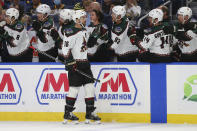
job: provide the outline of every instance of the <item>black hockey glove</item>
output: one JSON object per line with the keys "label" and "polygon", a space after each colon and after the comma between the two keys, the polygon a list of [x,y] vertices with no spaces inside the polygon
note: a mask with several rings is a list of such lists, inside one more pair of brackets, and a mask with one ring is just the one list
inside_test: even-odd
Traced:
{"label": "black hockey glove", "polygon": [[75,71],[77,67],[76,61],[74,60],[68,60],[70,61],[66,61],[65,70],[68,71]]}
{"label": "black hockey glove", "polygon": [[52,29],[51,32],[51,34],[50,34],[54,41],[57,41],[59,37],[59,36],[58,32],[54,29]]}
{"label": "black hockey glove", "polygon": [[92,47],[97,44],[97,39],[91,36],[90,36],[87,43],[87,47],[91,48]]}
{"label": "black hockey glove", "polygon": [[42,27],[41,23],[37,21],[33,21],[32,26],[35,31],[40,31]]}
{"label": "black hockey glove", "polygon": [[107,49],[110,48],[113,43],[113,40],[111,38],[107,41],[109,42],[105,44],[105,45]]}
{"label": "black hockey glove", "polygon": [[185,30],[186,31],[191,30],[195,30],[197,27],[197,23],[191,22],[184,24],[183,26]]}
{"label": "black hockey glove", "polygon": [[49,42],[48,41],[45,36],[45,33],[43,31],[39,31],[38,30],[37,35],[41,42],[45,43]]}
{"label": "black hockey glove", "polygon": [[191,39],[188,35],[187,36],[185,31],[179,31],[177,32],[176,33],[176,37],[178,40],[185,41],[190,41]]}
{"label": "black hockey glove", "polygon": [[6,32],[5,31],[3,27],[0,27],[0,32],[2,35]]}
{"label": "black hockey glove", "polygon": [[136,36],[141,39],[145,38],[144,37],[144,30],[141,28],[136,28]]}
{"label": "black hockey glove", "polygon": [[164,33],[167,34],[174,34],[175,30],[174,32],[174,26],[165,26],[163,29]]}

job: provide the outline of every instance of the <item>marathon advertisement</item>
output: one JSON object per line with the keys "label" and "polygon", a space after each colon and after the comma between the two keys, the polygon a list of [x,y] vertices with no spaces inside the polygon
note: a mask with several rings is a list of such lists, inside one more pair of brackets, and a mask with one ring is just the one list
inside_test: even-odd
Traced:
{"label": "marathon advertisement", "polygon": [[15,73],[13,69],[9,68],[0,68],[0,105],[17,105],[19,103],[22,91],[21,87],[16,74]]}
{"label": "marathon advertisement", "polygon": [[51,102],[49,101],[60,100],[65,100],[66,98],[66,96],[69,90],[69,83],[67,75],[67,73],[64,68],[47,68],[42,71],[42,72],[36,88],[36,93],[38,100],[39,104],[48,104]]}
{"label": "marathon advertisement", "polygon": [[135,102],[137,96],[137,92],[138,90],[133,79],[131,74],[127,68],[103,68],[99,73],[98,79],[99,78],[105,78],[109,75],[113,76],[107,81],[103,83],[97,83],[95,84],[96,90],[96,92],[99,92],[97,96],[97,99],[107,101],[111,101],[110,105],[133,105]]}
{"label": "marathon advertisement", "polygon": [[[68,77],[67,70],[66,72],[63,64],[57,63],[49,64],[51,63],[40,64],[42,63],[30,63],[24,64],[22,63],[17,65],[1,65],[0,72],[0,101],[1,107],[0,111],[6,111],[37,112],[64,112],[65,99],[69,91],[69,86]],[[95,89],[95,106],[97,107],[96,112],[105,113],[150,113],[150,65],[128,65],[124,64],[122,65],[112,64],[108,65],[100,63],[98,64],[92,64],[91,67],[93,74],[94,78],[101,80],[108,78],[108,80],[100,82],[95,82],[93,85]],[[85,103],[84,99],[85,95],[84,89],[85,88],[81,87],[75,105],[76,109],[75,112],[85,112]],[[17,106],[9,106],[13,108],[9,108],[8,104],[17,104]],[[3,108],[5,104],[6,108]],[[4,68],[9,67],[11,68]]]}

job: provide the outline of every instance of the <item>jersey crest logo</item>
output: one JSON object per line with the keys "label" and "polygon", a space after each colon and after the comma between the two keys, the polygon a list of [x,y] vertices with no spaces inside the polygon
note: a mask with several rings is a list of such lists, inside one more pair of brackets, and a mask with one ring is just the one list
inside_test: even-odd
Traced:
{"label": "jersey crest logo", "polygon": [[43,27],[48,27],[52,24],[49,22],[45,22],[43,25]]}
{"label": "jersey crest logo", "polygon": [[122,30],[122,28],[120,27],[116,27],[115,30],[115,32],[120,33]]}
{"label": "jersey crest logo", "polygon": [[16,29],[22,29],[23,27],[23,25],[21,24],[17,24],[16,27]]}
{"label": "jersey crest logo", "polygon": [[73,33],[73,30],[70,28],[66,29],[64,29],[64,32],[67,34],[69,34]]}

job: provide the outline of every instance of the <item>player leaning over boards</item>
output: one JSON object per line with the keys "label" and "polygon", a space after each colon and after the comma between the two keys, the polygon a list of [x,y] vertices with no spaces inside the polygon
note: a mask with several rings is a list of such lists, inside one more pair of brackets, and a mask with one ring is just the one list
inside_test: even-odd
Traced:
{"label": "player leaning over boards", "polygon": [[[96,10],[92,10],[90,13],[91,22],[87,29],[89,34],[89,38],[87,43],[88,51],[88,58],[90,62],[96,62],[101,61],[101,57],[103,56],[106,57],[100,53],[104,53],[104,51],[107,51],[104,47],[105,47],[106,43],[108,43],[109,36],[108,33],[108,29],[106,25],[102,23],[103,19],[103,15],[101,11]],[[106,55],[107,52],[104,54]]]}
{"label": "player leaning over boards", "polygon": [[[38,20],[33,22],[32,26],[35,31],[38,38],[38,42],[37,47],[38,50],[43,51],[50,55],[54,57],[57,57],[58,52],[57,49],[58,43],[59,45],[62,41],[61,38],[60,38],[58,33],[54,27],[54,24],[52,18],[49,16],[51,12],[51,10],[49,6],[45,4],[41,4],[36,8],[37,16]],[[39,53],[39,62],[52,62],[55,60],[52,60],[46,56],[43,55]]]}
{"label": "player leaning over boards", "polygon": [[75,71],[76,69],[81,70],[91,76],[93,76],[92,72],[90,68],[90,64],[88,60],[87,59],[87,48],[86,43],[88,38],[87,32],[84,26],[86,22],[86,15],[85,11],[81,10],[77,10],[73,15],[73,20],[75,23],[70,34],[66,36],[65,37],[63,42],[64,42],[62,49],[63,55],[65,56],[65,60],[68,65],[70,65],[71,66],[66,66],[66,69],[68,72],[69,86],[70,84],[69,92],[66,98],[65,112],[64,117],[65,121],[63,122],[66,123],[68,119],[69,120],[77,121],[80,119],[71,112],[75,109],[74,106],[80,87],[83,86],[85,90],[86,115],[85,117],[86,119],[86,123],[89,123],[91,119],[92,120],[99,122],[101,119],[94,112],[96,108],[94,105],[95,100],[94,99],[94,84],[93,86],[94,81],[82,75]]}
{"label": "player leaning over boards", "polygon": [[124,7],[125,6],[114,6],[112,10],[112,20],[114,23],[112,27],[111,36],[111,37],[113,43],[110,48],[114,50],[117,56],[118,61],[121,62],[135,62],[138,55],[138,48],[134,43],[135,38],[136,34],[135,27],[131,25],[126,17],[126,11]]}
{"label": "player leaning over boards", "polygon": [[23,24],[18,20],[19,16],[19,12],[17,9],[13,8],[10,8],[6,10],[6,14],[5,21],[6,21],[5,25],[0,27],[0,42],[6,41],[6,47],[8,51],[7,61],[10,62],[32,62],[32,50],[28,47],[30,46],[28,34],[27,36],[27,30],[25,29]]}
{"label": "player leaning over boards", "polygon": [[[60,27],[58,31],[59,35],[63,41],[64,37],[67,36],[71,33],[71,34],[73,33],[72,28],[73,25],[74,27],[74,23],[72,19],[72,15],[74,11],[75,10],[67,9],[62,9],[60,12],[59,17],[60,15],[60,20],[59,18],[60,23]],[[61,44],[59,44],[58,51],[58,59],[62,60],[63,62],[64,60],[64,56],[62,52],[62,47],[66,45],[63,45],[63,43]],[[64,44],[66,44],[65,41]]]}
{"label": "player leaning over boards", "polygon": [[142,51],[148,51],[150,52],[147,58],[149,59],[147,61],[155,63],[160,62],[172,62],[172,59],[171,54],[172,48],[171,46],[175,44],[176,41],[175,40],[173,36],[174,35],[166,34],[165,34],[163,30],[168,24],[168,23],[161,22],[163,21],[163,13],[161,9],[154,9],[149,12],[149,16],[148,19],[150,23],[151,27],[151,31],[147,34],[146,33],[142,41],[139,41],[138,44],[137,44]]}
{"label": "player leaning over boards", "polygon": [[178,10],[177,14],[178,18],[178,23],[174,24],[176,25],[172,27],[173,26],[166,27],[165,32],[168,33],[172,34],[179,40],[178,45],[179,48],[181,52],[181,57],[180,61],[187,62],[197,62],[197,47],[196,43],[197,39],[197,23],[195,22],[191,22],[192,12],[192,11],[190,8],[186,7],[182,7]]}

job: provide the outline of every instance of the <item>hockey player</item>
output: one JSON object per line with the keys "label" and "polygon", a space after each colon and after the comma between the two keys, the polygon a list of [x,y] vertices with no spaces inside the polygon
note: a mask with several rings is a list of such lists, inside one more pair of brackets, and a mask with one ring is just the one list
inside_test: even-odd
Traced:
{"label": "hockey player", "polygon": [[192,10],[188,7],[182,7],[178,10],[177,14],[178,18],[178,23],[175,24],[175,26],[167,27],[165,30],[165,32],[172,34],[174,34],[176,38],[177,38],[179,42],[178,43],[179,48],[181,52],[181,61],[186,62],[196,62],[197,60],[197,48],[196,44],[197,38],[197,23],[193,22],[191,22],[192,12]]}
{"label": "hockey player", "polygon": [[[99,57],[104,56],[103,54],[102,56],[103,51],[106,51],[105,48],[102,47],[105,47],[100,45],[105,44],[108,42],[108,29],[106,25],[102,23],[103,16],[101,12],[96,10],[94,10],[90,12],[91,23],[88,27],[89,38],[87,43],[88,51],[88,60],[92,62],[93,61],[99,61]],[[97,51],[98,47],[99,49],[97,53]],[[106,56],[106,53],[105,54]]]}
{"label": "hockey player", "polygon": [[142,41],[138,42],[138,44],[139,48],[143,51],[149,51],[150,53],[148,57],[149,58],[148,61],[151,62],[172,62],[171,51],[171,46],[173,45],[174,39],[172,35],[170,34],[165,34],[163,30],[164,27],[167,26],[166,23],[162,23],[163,17],[163,13],[161,9],[154,9],[149,12],[149,15],[148,19],[151,25],[151,30],[147,35],[146,33]]}
{"label": "hockey player", "polygon": [[27,34],[27,30],[25,29],[23,24],[18,20],[19,16],[19,12],[17,9],[13,8],[10,8],[6,10],[6,18],[5,16],[6,25],[0,27],[0,32],[1,32],[0,36],[1,42],[5,41],[8,52],[7,61],[10,62],[32,62],[33,53],[31,49],[29,48],[30,44],[30,42],[29,38]]}
{"label": "hockey player", "polygon": [[80,87],[83,86],[85,90],[86,116],[85,115],[86,120],[86,124],[90,122],[90,120],[100,121],[101,119],[95,114],[94,113],[94,109],[95,111],[96,107],[94,107],[94,84],[93,86],[94,81],[93,80],[82,75],[77,72],[76,69],[81,70],[91,76],[93,76],[92,72],[90,68],[90,64],[87,59],[87,45],[86,45],[88,34],[87,36],[87,32],[83,27],[85,26],[86,20],[86,15],[85,11],[81,10],[77,10],[73,15],[73,21],[76,23],[70,32],[64,40],[65,44],[63,44],[62,51],[65,57],[65,59],[66,63],[71,66],[66,66],[66,69],[68,72],[69,86],[70,84],[69,92],[66,98],[65,112],[64,117],[66,123],[68,119],[69,120],[78,120],[78,117],[77,117],[71,112],[75,109],[74,106]]}
{"label": "hockey player", "polygon": [[[72,14],[73,10],[68,9],[64,9],[60,11],[60,17],[59,22],[60,20],[60,25],[61,25],[58,31],[59,35],[60,36],[62,40],[66,37],[71,33],[72,33],[72,26],[74,26],[74,22],[72,20]],[[59,44],[58,51],[58,59],[62,60],[63,62],[64,60],[65,59],[63,54],[62,52],[63,42]]]}
{"label": "hockey player", "polygon": [[[54,57],[57,57],[58,53],[57,48],[58,44],[60,44],[62,40],[60,38],[58,33],[54,27],[54,24],[52,18],[49,16],[51,12],[51,10],[49,6],[45,4],[40,4],[36,9],[38,21],[34,21],[32,25],[33,29],[36,31],[36,34],[38,38],[38,42],[37,46],[38,50],[43,51],[50,55]],[[52,62],[55,60],[52,60],[49,58],[41,54],[39,54],[39,62]]]}
{"label": "hockey player", "polygon": [[113,49],[117,55],[117,60],[120,62],[135,62],[138,55],[138,47],[135,45],[134,44],[136,34],[135,33],[135,27],[132,26],[128,21],[125,15],[126,15],[126,11],[124,7],[122,6],[116,6],[112,8],[112,20],[114,24],[113,24],[111,33],[111,37],[113,44],[111,45],[111,49]]}

